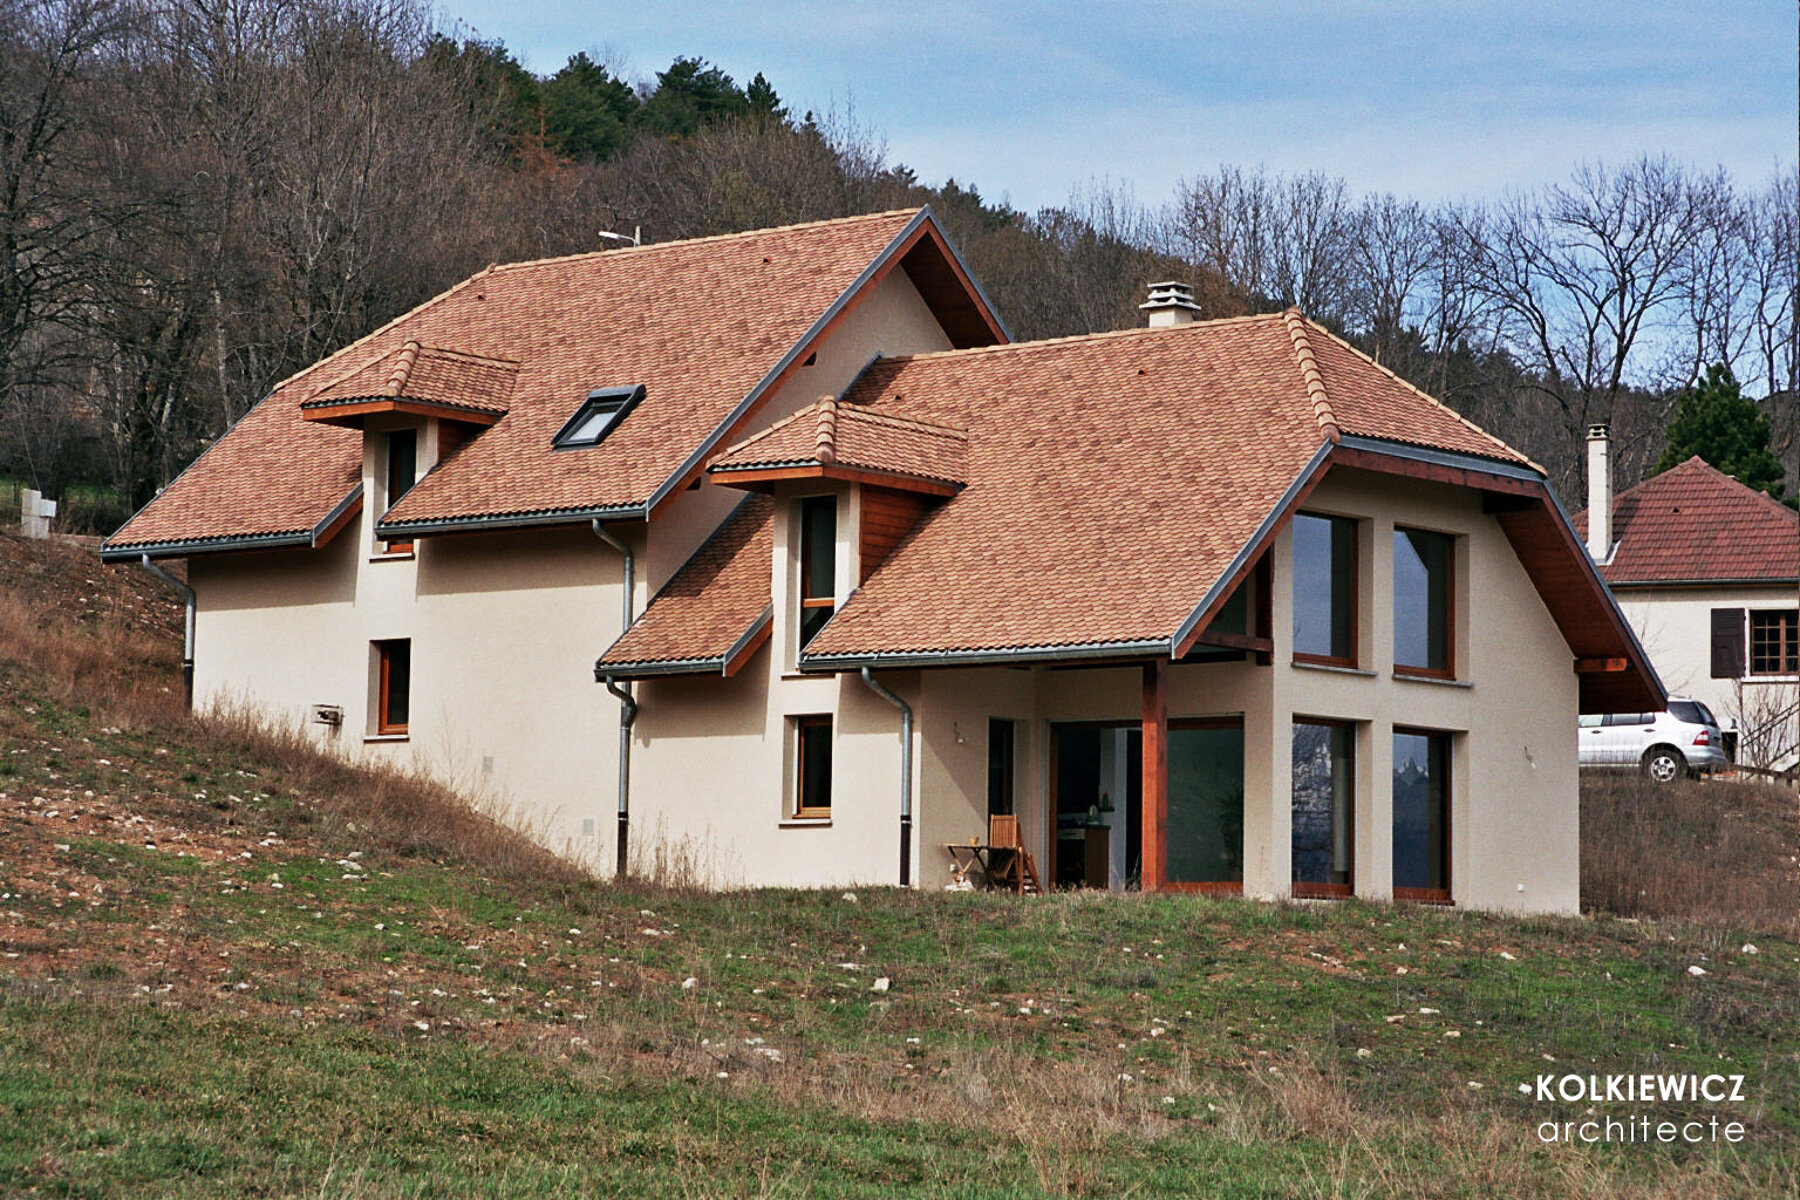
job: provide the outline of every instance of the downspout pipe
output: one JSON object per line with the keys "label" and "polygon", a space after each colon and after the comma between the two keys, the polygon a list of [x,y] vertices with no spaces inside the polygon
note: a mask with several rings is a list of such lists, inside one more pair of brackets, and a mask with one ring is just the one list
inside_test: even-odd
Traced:
{"label": "downspout pipe", "polygon": [[192,711],[194,700],[194,652],[196,621],[196,594],[191,586],[157,565],[147,553],[140,558],[141,565],[147,572],[171,586],[185,597],[184,647],[182,669],[187,708]]}
{"label": "downspout pipe", "polygon": [[913,820],[912,801],[912,752],[914,715],[912,707],[892,691],[874,678],[871,667],[863,666],[860,671],[862,682],[899,710],[901,715],[900,839],[900,862],[899,883],[902,888],[911,886],[911,847]]}
{"label": "downspout pipe", "polygon": [[[623,880],[627,872],[629,839],[629,763],[633,727],[639,710],[628,682],[621,684],[616,677],[606,674],[597,666],[594,675],[621,704],[618,755],[616,877]],[[626,542],[610,533],[599,518],[594,518],[591,525],[595,536],[622,555],[622,621],[621,636],[632,627],[634,620],[635,559],[633,551]]]}

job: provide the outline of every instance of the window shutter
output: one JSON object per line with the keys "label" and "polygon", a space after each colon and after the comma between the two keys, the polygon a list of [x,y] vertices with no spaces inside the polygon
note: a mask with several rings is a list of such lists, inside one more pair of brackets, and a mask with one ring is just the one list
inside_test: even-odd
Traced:
{"label": "window shutter", "polygon": [[1716,608],[1711,610],[1711,678],[1743,678],[1745,665],[1745,626],[1746,610],[1739,608]]}

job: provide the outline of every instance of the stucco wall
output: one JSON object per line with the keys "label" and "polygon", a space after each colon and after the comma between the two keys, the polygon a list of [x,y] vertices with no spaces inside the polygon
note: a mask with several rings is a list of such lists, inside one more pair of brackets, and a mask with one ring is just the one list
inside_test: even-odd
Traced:
{"label": "stucco wall", "polygon": [[1670,694],[1706,702],[1726,729],[1758,725],[1777,712],[1791,707],[1800,696],[1800,679],[1793,676],[1757,676],[1740,680],[1711,678],[1710,614],[1714,608],[1795,609],[1796,589],[1786,585],[1766,587],[1619,589],[1614,594]]}
{"label": "stucco wall", "polygon": [[[240,704],[278,722],[299,722],[324,745],[344,754],[423,770],[473,795],[555,848],[608,870],[615,860],[618,703],[592,680],[592,662],[620,633],[622,559],[584,527],[422,538],[412,556],[374,555],[377,502],[321,550],[195,556],[189,566],[197,596],[196,695],[198,705]],[[708,753],[659,755],[652,762],[668,783],[649,787],[633,825],[634,849],[645,855],[700,846],[705,872],[721,881],[778,882],[794,877],[781,855],[819,862],[817,882],[889,880],[898,872],[898,809],[885,791],[878,834],[874,801],[848,804],[830,832],[807,828],[816,856],[778,839],[767,854],[754,842],[717,837],[721,820],[740,830],[743,797],[777,795],[759,769],[782,770],[783,713],[841,710],[846,745],[872,744],[845,757],[847,787],[882,763],[881,738],[891,743],[890,792],[899,757],[893,710],[854,681],[858,696],[840,702],[838,680],[772,680],[766,650],[728,690],[670,683],[651,685],[639,734],[640,755],[658,724],[655,688],[675,689],[696,727],[717,734]],[[903,271],[896,270],[864,294],[819,344],[815,363],[799,367],[735,436],[743,436],[826,394],[839,394],[874,356],[948,349],[949,341]],[[650,527],[612,526],[638,555],[637,611],[744,497],[741,491],[704,485],[672,496]],[[403,740],[373,736],[373,640],[412,639],[411,715]],[[377,498],[380,440],[370,436],[365,445],[364,494]],[[312,704],[339,704],[345,719],[337,730],[306,720]],[[428,471],[436,458],[436,423],[425,423],[417,470]],[[736,761],[745,773],[720,781],[705,768]],[[406,422],[375,419],[374,433]]]}

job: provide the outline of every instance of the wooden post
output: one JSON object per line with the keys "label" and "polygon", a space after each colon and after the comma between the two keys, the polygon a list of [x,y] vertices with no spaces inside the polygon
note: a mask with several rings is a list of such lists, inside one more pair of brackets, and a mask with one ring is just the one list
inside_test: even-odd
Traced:
{"label": "wooden post", "polygon": [[1143,666],[1142,743],[1141,862],[1140,885],[1143,891],[1159,891],[1165,885],[1168,775],[1167,660],[1157,659]]}

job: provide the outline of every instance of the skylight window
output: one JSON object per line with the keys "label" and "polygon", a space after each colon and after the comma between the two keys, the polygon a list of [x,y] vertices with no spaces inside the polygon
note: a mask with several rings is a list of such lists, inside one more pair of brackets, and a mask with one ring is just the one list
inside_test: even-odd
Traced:
{"label": "skylight window", "polygon": [[642,384],[628,387],[598,388],[590,392],[586,400],[557,434],[553,444],[556,449],[589,447],[599,444],[643,398],[646,390]]}

